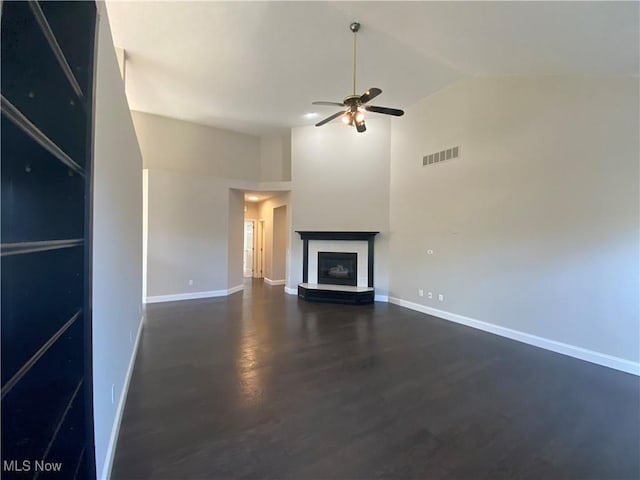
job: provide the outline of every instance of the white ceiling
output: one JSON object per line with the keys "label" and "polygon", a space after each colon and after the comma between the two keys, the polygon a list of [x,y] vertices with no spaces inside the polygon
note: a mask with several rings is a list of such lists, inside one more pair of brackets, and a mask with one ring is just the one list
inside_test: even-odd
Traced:
{"label": "white ceiling", "polygon": [[[639,2],[238,2],[130,2],[110,1],[106,2],[115,44],[127,51],[127,94],[132,109],[255,134],[269,133],[287,127],[311,124],[337,111],[331,107],[312,107],[312,100],[340,101],[352,91],[352,35],[347,26],[356,19],[363,25],[358,37],[358,93],[374,85],[385,92],[373,102],[377,105],[404,108],[465,76],[542,74],[639,75]],[[319,118],[305,118],[304,113],[319,112]]]}

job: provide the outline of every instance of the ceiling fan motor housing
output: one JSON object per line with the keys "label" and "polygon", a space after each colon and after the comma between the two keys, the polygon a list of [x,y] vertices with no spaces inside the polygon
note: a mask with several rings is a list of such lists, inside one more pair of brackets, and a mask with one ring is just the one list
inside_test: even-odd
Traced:
{"label": "ceiling fan motor housing", "polygon": [[350,111],[355,112],[361,104],[359,95],[350,95],[352,96],[347,96],[343,101],[344,104],[350,108]]}

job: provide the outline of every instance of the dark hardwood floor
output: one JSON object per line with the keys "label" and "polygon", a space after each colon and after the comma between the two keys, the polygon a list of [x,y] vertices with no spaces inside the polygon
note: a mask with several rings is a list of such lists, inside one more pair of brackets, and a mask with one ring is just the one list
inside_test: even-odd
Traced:
{"label": "dark hardwood floor", "polygon": [[362,306],[307,303],[283,293],[283,287],[270,287],[253,280],[245,291],[229,297],[149,305],[118,441],[112,479],[144,479],[286,478],[291,479],[361,479],[384,478],[471,479],[640,479],[640,384],[638,378],[381,302]]}

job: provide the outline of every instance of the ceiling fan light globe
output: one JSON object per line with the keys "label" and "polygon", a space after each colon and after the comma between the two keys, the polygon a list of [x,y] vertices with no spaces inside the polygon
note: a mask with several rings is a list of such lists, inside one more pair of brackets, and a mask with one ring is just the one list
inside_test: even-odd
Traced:
{"label": "ceiling fan light globe", "polygon": [[350,113],[346,113],[340,118],[342,118],[342,122],[347,125],[351,124],[352,122],[351,114]]}
{"label": "ceiling fan light globe", "polygon": [[358,111],[355,116],[355,121],[358,123],[360,123],[364,121],[364,114],[360,111]]}

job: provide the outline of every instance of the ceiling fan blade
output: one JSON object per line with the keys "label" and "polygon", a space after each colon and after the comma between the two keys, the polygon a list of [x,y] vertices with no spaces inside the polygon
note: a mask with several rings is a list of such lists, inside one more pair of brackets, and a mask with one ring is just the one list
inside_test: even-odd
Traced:
{"label": "ceiling fan blade", "polygon": [[357,123],[355,124],[357,132],[361,133],[366,131],[366,126],[364,121],[359,122],[361,123]]}
{"label": "ceiling fan blade", "polygon": [[342,111],[340,111],[334,114],[315,124],[316,128],[317,127],[321,126],[327,123],[344,114],[346,112]]}
{"label": "ceiling fan blade", "polygon": [[404,115],[404,111],[403,110],[385,107],[373,106],[364,106],[365,110],[372,112],[390,115],[396,116],[400,116]]}
{"label": "ceiling fan blade", "polygon": [[382,93],[382,90],[376,87],[373,87],[369,89],[360,97],[360,102],[362,103],[366,103],[372,99],[376,97]]}
{"label": "ceiling fan blade", "polygon": [[317,105],[334,106],[345,106],[345,104],[340,102],[320,101],[316,101],[312,102],[313,105]]}

